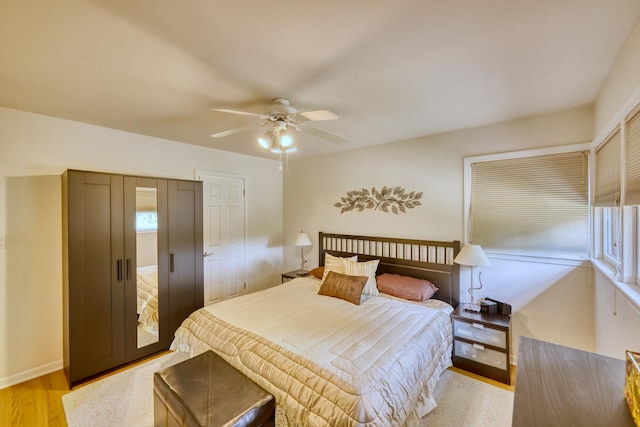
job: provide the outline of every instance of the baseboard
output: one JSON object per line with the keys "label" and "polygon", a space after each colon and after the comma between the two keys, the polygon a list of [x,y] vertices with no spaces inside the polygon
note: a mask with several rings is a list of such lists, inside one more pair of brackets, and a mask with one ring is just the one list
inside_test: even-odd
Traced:
{"label": "baseboard", "polygon": [[63,361],[59,360],[51,363],[34,368],[6,377],[0,377],[0,390],[38,377],[44,375],[63,369]]}

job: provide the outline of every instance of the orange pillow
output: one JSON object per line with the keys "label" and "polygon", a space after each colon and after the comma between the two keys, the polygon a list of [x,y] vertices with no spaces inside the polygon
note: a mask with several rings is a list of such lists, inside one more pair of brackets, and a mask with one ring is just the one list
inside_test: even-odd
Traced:
{"label": "orange pillow", "polygon": [[318,292],[318,295],[322,295],[339,298],[352,303],[356,305],[360,304],[362,292],[368,279],[368,276],[352,276],[334,272],[335,271],[329,271]]}
{"label": "orange pillow", "polygon": [[322,279],[323,277],[324,271],[324,267],[320,266],[313,269],[309,272],[309,275],[318,279]]}

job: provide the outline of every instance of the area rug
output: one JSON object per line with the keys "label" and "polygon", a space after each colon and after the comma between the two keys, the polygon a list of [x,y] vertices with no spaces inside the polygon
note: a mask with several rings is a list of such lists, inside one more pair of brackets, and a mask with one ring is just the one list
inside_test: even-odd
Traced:
{"label": "area rug", "polygon": [[170,353],[103,379],[78,388],[62,396],[62,400],[67,422],[69,427],[84,427],[88,426],[101,427],[144,427],[153,426],[153,373],[187,359],[188,353]]}
{"label": "area rug", "polygon": [[422,426],[436,426],[447,427],[460,426],[483,427],[510,427],[512,423],[512,417],[514,394],[510,391],[485,383],[452,371],[448,370],[442,374],[435,391],[435,398],[438,406],[422,419]]}
{"label": "area rug", "polygon": [[[62,397],[64,409],[69,427],[82,427],[90,425],[97,427],[146,427],[153,426],[153,373],[186,359],[186,353],[171,353],[90,384],[78,388]],[[435,392],[438,406],[422,420],[422,426],[455,426],[490,427],[511,426],[513,400],[513,393],[448,370],[442,375]]]}

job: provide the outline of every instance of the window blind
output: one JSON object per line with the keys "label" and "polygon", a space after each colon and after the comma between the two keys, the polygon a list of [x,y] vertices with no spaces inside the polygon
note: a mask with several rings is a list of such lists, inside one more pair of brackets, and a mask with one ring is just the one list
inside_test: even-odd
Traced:
{"label": "window blind", "polygon": [[573,152],[529,157],[477,162],[472,164],[471,215],[471,240],[487,249],[515,253],[557,253],[565,253],[569,256],[585,256],[588,252],[588,217],[589,213],[588,196],[588,152]]}
{"label": "window blind", "polygon": [[638,108],[629,115],[626,121],[625,158],[625,205],[640,205],[640,108]]}
{"label": "window blind", "polygon": [[612,207],[619,206],[620,192],[620,132],[619,128],[614,131],[596,151],[596,176],[594,206],[605,207]]}

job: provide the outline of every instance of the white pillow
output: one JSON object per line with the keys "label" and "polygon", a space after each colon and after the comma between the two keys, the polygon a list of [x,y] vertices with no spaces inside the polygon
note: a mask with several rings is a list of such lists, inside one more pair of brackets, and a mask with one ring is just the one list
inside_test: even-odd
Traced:
{"label": "white pillow", "polygon": [[328,253],[325,253],[324,267],[324,271],[322,281],[326,279],[327,275],[331,270],[337,273],[344,274],[343,260],[347,260],[355,262],[357,261],[357,254],[351,257],[347,257],[343,258],[334,256]]}
{"label": "white pillow", "polygon": [[344,274],[356,276],[367,276],[368,278],[362,293],[366,295],[376,296],[380,294],[377,288],[376,277],[376,271],[380,260],[374,260],[363,262],[356,262],[344,259],[343,264]]}

